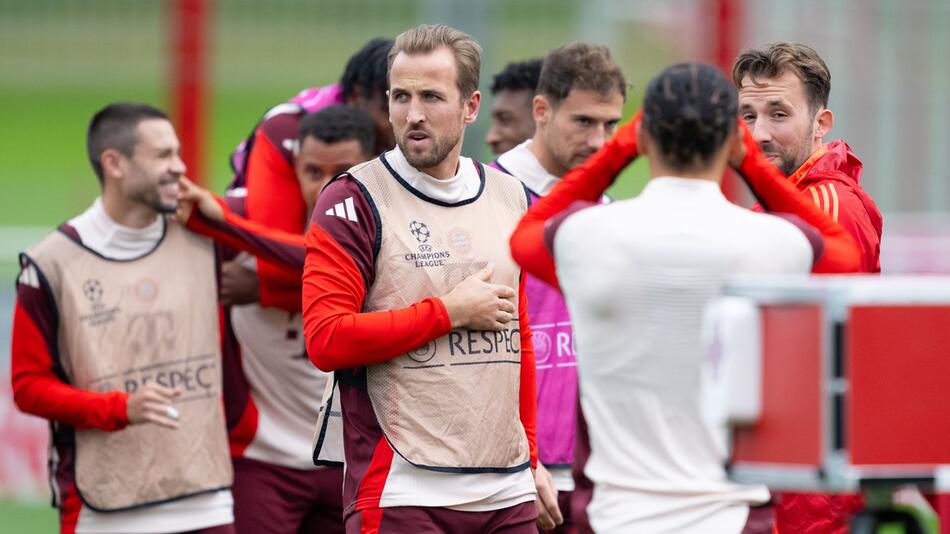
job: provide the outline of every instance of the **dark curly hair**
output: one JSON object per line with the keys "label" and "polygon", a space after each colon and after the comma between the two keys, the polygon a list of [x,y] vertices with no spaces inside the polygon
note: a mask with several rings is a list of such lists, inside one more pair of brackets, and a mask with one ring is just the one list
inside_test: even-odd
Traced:
{"label": "dark curly hair", "polygon": [[737,91],[727,78],[716,68],[710,65],[694,63],[672,65],[650,81],[644,97],[642,123],[667,163],[675,169],[693,169],[707,165],[712,157],[723,145],[736,126],[737,116]]}
{"label": "dark curly hair", "polygon": [[383,101],[387,101],[386,94],[388,87],[388,54],[394,43],[393,39],[375,38],[367,43],[348,60],[340,80],[344,97],[350,98],[358,86],[361,90],[364,97],[370,98],[375,95],[381,97]]}
{"label": "dark curly hair", "polygon": [[534,58],[528,60],[508,63],[503,70],[494,75],[492,84],[490,88],[491,94],[494,95],[501,91],[508,90],[512,91],[525,90],[535,91],[537,87],[542,67],[542,58]]}

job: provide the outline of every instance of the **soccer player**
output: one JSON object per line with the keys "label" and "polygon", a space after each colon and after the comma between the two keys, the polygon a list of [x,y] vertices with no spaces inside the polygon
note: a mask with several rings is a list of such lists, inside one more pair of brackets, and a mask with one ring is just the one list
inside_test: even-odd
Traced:
{"label": "soccer player", "polygon": [[[373,159],[374,135],[370,118],[360,110],[344,105],[333,105],[306,116],[300,123],[294,158],[294,163],[301,194],[307,206],[307,213],[311,214],[322,189],[337,175],[360,163]],[[299,276],[303,271],[305,256],[305,235],[271,228],[246,218],[246,209],[240,197],[227,196],[223,199],[183,178],[181,198],[183,208],[179,212],[179,218],[189,229],[207,236],[228,247],[250,254]]]}
{"label": "soccer player", "polygon": [[882,217],[873,200],[859,184],[863,164],[844,141],[823,142],[834,125],[834,115],[828,107],[831,84],[831,76],[827,65],[811,47],[795,43],[775,43],[764,48],[745,51],[735,61],[732,74],[734,83],[739,91],[740,114],[767,156],[805,195],[848,230],[859,246],[862,254],[862,273],[880,273],[880,242],[882,230]]}
{"label": "soccer player", "polygon": [[542,60],[538,58],[519,62],[508,63],[502,71],[495,75],[490,89],[492,94],[491,118],[492,122],[486,137],[486,141],[495,157],[508,151],[533,136],[535,129],[535,121],[532,110],[534,96],[541,70]]}
{"label": "soccer player", "polygon": [[221,361],[215,255],[211,240],[191,234],[168,215],[177,209],[179,180],[185,171],[174,129],[164,113],[146,104],[111,104],[94,115],[88,128],[87,151],[103,192],[93,205],[22,254],[13,327],[12,380],[15,401],[20,410],[51,421],[50,475],[54,504],[60,509],[60,532],[168,533],[173,532],[232,533],[232,475],[221,395]]}
{"label": "soccer player", "polygon": [[[376,155],[394,145],[392,129],[388,121],[386,91],[386,58],[393,41],[386,39],[373,39],[349,59],[339,84],[304,90],[289,102],[278,105],[267,112],[252,134],[238,149],[232,157],[235,176],[229,196],[246,196],[247,218],[275,229],[303,234],[308,220],[306,209],[293,165],[294,142],[301,117],[329,105],[343,103],[361,109],[371,116],[376,124]],[[300,278],[260,259],[257,264],[260,305],[279,307],[288,311],[300,311]],[[236,302],[243,303],[253,299],[253,286],[241,289],[223,288],[244,296],[236,298]],[[242,279],[229,264],[225,265],[226,282]]]}
{"label": "soccer player", "polygon": [[[301,314],[253,304],[230,307],[230,324],[238,353],[225,360],[227,381],[224,389],[234,470],[235,529],[240,533],[342,532],[342,467],[315,467],[312,460],[312,437],[328,375],[312,365],[306,356]],[[375,129],[371,117],[353,106],[332,105],[304,117],[299,124],[293,163],[309,215],[321,190],[332,177],[375,156]],[[260,254],[266,262],[275,257],[302,270],[304,255],[302,234],[283,235],[240,218],[241,208],[233,197],[218,204],[210,193],[190,185],[183,198],[210,212],[210,218],[190,217],[189,227],[234,247],[253,252],[261,245],[282,250]],[[253,266],[253,256],[245,253],[240,260]]]}
{"label": "soccer player", "polygon": [[535,368],[522,275],[511,259],[505,240],[527,207],[527,194],[518,180],[460,155],[464,127],[476,120],[480,101],[478,83],[481,47],[467,34],[443,25],[423,25],[398,35],[389,57],[390,116],[398,147],[337,177],[320,194],[308,232],[303,304],[308,355],[320,369],[335,371],[343,417],[345,462],[344,497],[346,532],[415,533],[536,532],[535,485],[530,467],[536,466],[535,425]]}
{"label": "soccer player", "polygon": [[[858,251],[845,230],[799,194],[763,156],[750,136],[740,137],[735,87],[713,66],[686,64],[669,67],[648,84],[641,118],[621,127],[603,149],[572,171],[546,196],[533,205],[511,238],[513,257],[529,272],[562,288],[576,333],[582,410],[589,433],[590,456],[584,472],[596,486],[587,514],[594,531],[617,533],[737,533],[743,530],[751,506],[768,500],[766,487],[731,484],[724,473],[725,445],[702,416],[700,402],[700,373],[703,354],[700,338],[703,309],[730,276],[745,274],[807,273],[813,265],[845,271],[858,269]],[[638,151],[648,156],[651,180],[639,197],[606,205],[591,206]],[[751,212],[729,203],[721,194],[719,184],[727,161],[736,166],[768,209],[793,215],[786,218]]]}
{"label": "soccer player", "polygon": [[[527,189],[533,202],[550,191],[565,173],[602,147],[614,132],[621,118],[626,92],[626,80],[607,48],[581,42],[551,50],[544,60],[532,108],[537,130],[533,137],[501,155],[492,165],[520,179]],[[525,282],[537,370],[539,477],[549,472],[558,491],[557,502],[564,522],[556,532],[575,532],[571,514],[571,494],[575,486],[571,471],[574,454],[574,435],[577,398],[577,379],[574,356],[574,344],[570,319],[562,297],[552,287],[528,274]]]}

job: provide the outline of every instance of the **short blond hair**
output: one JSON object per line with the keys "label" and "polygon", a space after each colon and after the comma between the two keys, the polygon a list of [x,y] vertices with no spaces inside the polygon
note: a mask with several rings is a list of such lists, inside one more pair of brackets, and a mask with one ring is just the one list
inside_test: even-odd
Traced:
{"label": "short blond hair", "polygon": [[457,29],[441,24],[421,25],[406,31],[397,36],[388,57],[388,66],[390,74],[395,57],[400,53],[411,55],[426,54],[443,47],[448,48],[454,56],[457,68],[457,86],[463,99],[469,98],[479,87],[481,47],[470,35]]}

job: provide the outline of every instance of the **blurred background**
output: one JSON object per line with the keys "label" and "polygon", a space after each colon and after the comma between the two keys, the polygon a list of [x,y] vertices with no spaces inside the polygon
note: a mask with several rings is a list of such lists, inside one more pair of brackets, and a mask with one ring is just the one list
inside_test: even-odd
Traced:
{"label": "blurred background", "polygon": [[[950,164],[950,41],[950,3],[945,0],[349,0],[0,0],[0,205],[0,313],[0,532],[48,532],[56,530],[56,516],[47,504],[45,423],[15,412],[9,386],[9,332],[18,252],[87,207],[97,195],[98,185],[85,156],[84,133],[90,116],[109,101],[145,101],[170,111],[186,146],[189,174],[219,193],[231,178],[228,156],[268,108],[304,88],[336,82],[348,57],[372,37],[389,37],[422,22],[444,22],[471,33],[484,47],[481,84],[485,97],[478,123],[466,131],[464,154],[488,161],[490,154],[483,141],[488,127],[491,77],[510,61],[542,56],[551,48],[577,39],[609,45],[631,84],[625,115],[637,109],[647,81],[672,61],[705,61],[728,68],[740,49],[779,40],[795,40],[811,45],[824,57],[832,72],[831,108],[837,119],[829,139],[844,138],[864,161],[863,184],[885,215],[882,260],[884,273],[950,272],[950,186],[947,181]],[[641,161],[627,170],[611,193],[619,199],[635,195],[644,184],[646,167]]]}

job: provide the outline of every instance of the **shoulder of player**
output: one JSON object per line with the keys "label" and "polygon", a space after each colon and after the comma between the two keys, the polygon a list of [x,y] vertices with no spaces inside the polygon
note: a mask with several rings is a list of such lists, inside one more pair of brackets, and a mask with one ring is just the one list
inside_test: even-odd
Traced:
{"label": "shoulder of player", "polygon": [[489,164],[483,163],[476,160],[472,159],[472,163],[478,168],[482,169],[486,180],[490,181],[495,180],[520,189],[526,189],[523,181],[512,175]]}
{"label": "shoulder of player", "polygon": [[587,239],[583,236],[590,236],[599,235],[594,229],[601,228],[612,215],[611,206],[578,200],[573,202],[569,206],[546,222],[544,232],[544,238],[549,250],[554,250],[554,243],[563,235],[565,239],[572,240],[575,233],[579,235],[581,239]]}
{"label": "shoulder of player", "polygon": [[299,123],[304,114],[304,110],[299,105],[290,103],[284,103],[271,108],[265,115],[258,127],[258,131],[276,146],[282,149],[291,150],[292,147],[283,146],[288,139],[291,142],[296,139]]}
{"label": "shoulder of player", "polygon": [[773,252],[780,252],[787,251],[794,253],[806,250],[810,251],[814,248],[810,243],[810,233],[820,240],[820,234],[806,223],[796,216],[788,214],[776,214],[752,212],[751,210],[743,210],[749,219],[741,225],[742,232],[736,234],[745,236],[756,245],[752,250],[761,253],[763,249]]}
{"label": "shoulder of player", "polygon": [[81,247],[83,243],[77,230],[67,222],[47,234],[20,254],[21,258],[36,258],[41,260],[54,254],[61,255],[65,253],[69,253],[73,249],[69,247],[63,247],[64,241],[72,241]]}
{"label": "shoulder of player", "polygon": [[356,226],[367,231],[378,231],[380,224],[379,212],[373,199],[365,186],[348,171],[340,174],[333,178],[327,186],[321,192],[313,211],[313,222],[326,229],[342,226]]}

